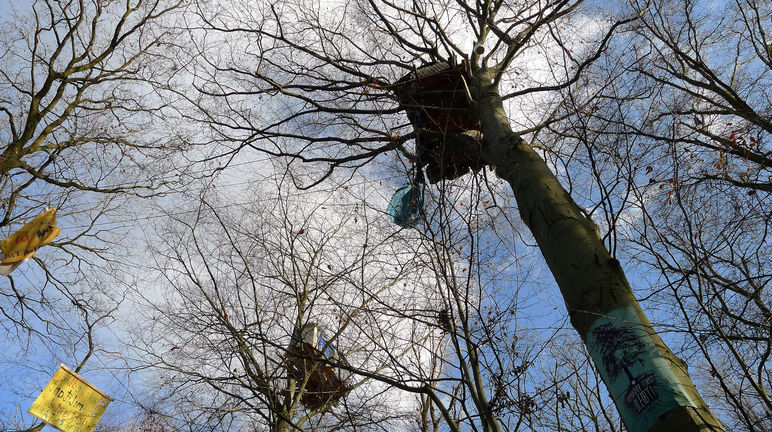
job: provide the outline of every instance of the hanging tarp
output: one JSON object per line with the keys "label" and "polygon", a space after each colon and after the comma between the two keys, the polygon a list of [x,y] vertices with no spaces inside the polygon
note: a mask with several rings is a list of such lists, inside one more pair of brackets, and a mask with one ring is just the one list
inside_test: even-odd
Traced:
{"label": "hanging tarp", "polygon": [[0,266],[12,266],[11,271],[15,268],[14,266],[33,256],[38,249],[51,241],[59,234],[60,230],[56,225],[56,207],[43,212],[9,237],[0,243],[0,249],[3,255]]}
{"label": "hanging tarp", "polygon": [[408,228],[415,227],[423,215],[423,201],[421,196],[421,192],[419,187],[415,185],[407,185],[397,190],[394,194],[387,208],[387,212],[394,223],[403,227]]}

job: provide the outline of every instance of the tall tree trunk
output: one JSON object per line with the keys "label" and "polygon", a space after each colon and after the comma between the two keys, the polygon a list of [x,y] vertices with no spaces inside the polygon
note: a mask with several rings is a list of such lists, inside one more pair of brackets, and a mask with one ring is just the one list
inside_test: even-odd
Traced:
{"label": "tall tree trunk", "polygon": [[[687,432],[724,430],[704,402],[688,375],[686,364],[673,354],[657,334],[641,309],[617,260],[613,259],[596,233],[594,223],[584,215],[540,156],[518,135],[512,131],[496,87],[487,79],[475,79],[472,84],[476,110],[481,121],[483,132],[482,154],[484,159],[493,163],[497,175],[511,184],[524,223],[529,227],[561,291],[572,322],[590,352],[629,432],[670,431]],[[634,335],[633,340],[628,337],[606,337],[610,335]],[[621,372],[628,368],[633,379]]]}
{"label": "tall tree trunk", "polygon": [[271,428],[271,432],[289,432],[293,429],[290,420],[290,413],[285,410],[281,406],[275,413],[273,424]]}

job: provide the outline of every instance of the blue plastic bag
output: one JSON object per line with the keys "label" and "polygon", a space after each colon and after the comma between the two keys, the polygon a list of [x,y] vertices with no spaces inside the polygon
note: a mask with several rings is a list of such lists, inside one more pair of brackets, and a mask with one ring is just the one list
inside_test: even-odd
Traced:
{"label": "blue plastic bag", "polygon": [[423,201],[419,187],[414,185],[407,185],[397,190],[394,194],[388,206],[387,211],[392,221],[396,224],[406,228],[411,228],[416,226],[418,222],[423,216]]}

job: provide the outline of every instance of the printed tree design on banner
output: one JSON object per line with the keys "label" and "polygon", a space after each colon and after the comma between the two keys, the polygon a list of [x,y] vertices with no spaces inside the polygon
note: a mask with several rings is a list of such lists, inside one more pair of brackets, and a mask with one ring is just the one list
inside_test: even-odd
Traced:
{"label": "printed tree design on banner", "polygon": [[632,329],[614,327],[612,324],[608,323],[597,327],[592,331],[597,345],[601,347],[602,362],[611,379],[615,380],[621,371],[624,371],[631,383],[635,384],[635,379],[627,367],[636,361],[643,363],[639,358],[644,352],[646,346],[635,333]]}

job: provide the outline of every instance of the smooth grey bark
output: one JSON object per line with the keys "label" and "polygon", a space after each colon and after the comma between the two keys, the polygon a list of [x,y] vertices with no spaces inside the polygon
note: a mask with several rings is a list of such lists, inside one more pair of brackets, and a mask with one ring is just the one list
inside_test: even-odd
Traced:
{"label": "smooth grey bark", "polygon": [[494,165],[496,174],[511,185],[522,219],[531,231],[562,293],[572,324],[586,344],[589,329],[598,318],[605,316],[612,310],[632,306],[657,350],[665,359],[684,390],[696,407],[681,406],[662,415],[650,430],[666,432],[723,431],[723,427],[706,405],[688,375],[686,364],[673,354],[657,334],[641,309],[618,261],[612,257],[597,235],[594,222],[588,219],[561,185],[544,160],[518,135],[512,131],[496,86],[490,79],[476,78],[470,83],[474,107],[481,121],[483,134],[482,157]]}

